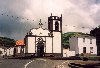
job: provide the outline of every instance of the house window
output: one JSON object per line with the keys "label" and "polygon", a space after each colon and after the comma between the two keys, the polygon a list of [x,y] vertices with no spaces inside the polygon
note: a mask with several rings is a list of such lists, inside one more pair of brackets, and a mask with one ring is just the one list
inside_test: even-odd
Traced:
{"label": "house window", "polygon": [[83,47],[83,53],[86,53],[86,47]]}
{"label": "house window", "polygon": [[90,44],[92,44],[92,39],[90,39]]}
{"label": "house window", "polygon": [[93,53],[93,47],[90,47],[90,53]]}
{"label": "house window", "polygon": [[85,42],[85,38],[83,38],[83,42]]}

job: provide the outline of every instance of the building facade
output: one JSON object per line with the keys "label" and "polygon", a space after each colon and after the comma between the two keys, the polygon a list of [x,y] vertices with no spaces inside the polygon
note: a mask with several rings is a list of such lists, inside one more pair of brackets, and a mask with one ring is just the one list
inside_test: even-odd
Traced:
{"label": "building facade", "polygon": [[97,49],[96,42],[96,38],[92,36],[86,35],[80,35],[82,36],[77,36],[71,37],[69,38],[70,48],[71,51],[75,51],[75,54],[78,55],[97,55]]}
{"label": "building facade", "polygon": [[14,57],[17,56],[21,56],[25,54],[25,47],[24,40],[18,40],[17,39],[16,44],[13,51],[14,53]]}
{"label": "building facade", "polygon": [[44,24],[42,24],[40,19],[39,28],[34,28],[30,29],[30,30],[25,37],[25,54],[27,55],[31,55],[39,57],[48,56],[62,56],[62,39],[61,41],[62,37],[61,34],[62,36],[62,14],[61,17],[56,16],[52,16],[52,13],[50,17],[48,17],[48,29],[45,29],[41,26]]}
{"label": "building facade", "polygon": [[63,50],[63,57],[68,57],[75,56],[75,51],[70,51],[69,48],[65,49],[64,47]]}

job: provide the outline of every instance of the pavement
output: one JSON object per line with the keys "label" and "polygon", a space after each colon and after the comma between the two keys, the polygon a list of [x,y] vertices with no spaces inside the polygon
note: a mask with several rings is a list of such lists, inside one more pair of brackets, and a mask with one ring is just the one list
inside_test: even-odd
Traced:
{"label": "pavement", "polygon": [[24,68],[69,68],[68,66],[68,62],[70,61],[65,60],[67,61],[63,60],[56,60],[42,59],[36,59],[31,61],[25,65],[24,64]]}
{"label": "pavement", "polygon": [[[38,58],[24,59],[8,59],[0,58],[0,68],[69,68],[68,64],[70,63],[83,62],[82,60],[52,60],[45,58]],[[89,60],[88,62],[90,62]],[[94,62],[93,60],[92,62]],[[95,62],[96,62],[96,61],[95,60]],[[98,60],[98,62],[99,62],[99,61]]]}
{"label": "pavement", "polygon": [[1,63],[0,64],[0,68],[69,68],[68,65],[68,63],[71,61],[65,60],[53,60],[41,58],[37,58],[33,59],[0,59]]}

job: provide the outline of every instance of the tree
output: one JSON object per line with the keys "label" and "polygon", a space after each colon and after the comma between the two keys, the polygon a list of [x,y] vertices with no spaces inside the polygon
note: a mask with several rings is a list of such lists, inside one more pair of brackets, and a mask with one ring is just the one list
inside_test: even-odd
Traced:
{"label": "tree", "polygon": [[4,37],[0,37],[0,46],[7,47],[11,47],[15,45],[15,40],[13,39],[8,38]]}
{"label": "tree", "polygon": [[62,35],[62,39],[63,47],[65,48],[69,48],[70,47],[69,44],[69,38],[73,36],[78,36],[84,33],[78,32],[68,32],[63,34]]}
{"label": "tree", "polygon": [[100,56],[100,25],[94,29],[90,31],[91,36],[92,36],[96,37],[96,41],[97,49],[97,55]]}

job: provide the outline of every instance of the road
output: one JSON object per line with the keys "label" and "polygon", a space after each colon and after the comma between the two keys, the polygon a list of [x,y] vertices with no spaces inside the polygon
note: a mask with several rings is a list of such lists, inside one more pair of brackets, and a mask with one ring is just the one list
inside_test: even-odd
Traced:
{"label": "road", "polygon": [[0,59],[0,68],[69,68],[68,65],[69,61],[65,60],[52,60],[40,58],[36,58],[34,59]]}

